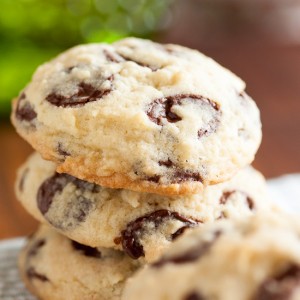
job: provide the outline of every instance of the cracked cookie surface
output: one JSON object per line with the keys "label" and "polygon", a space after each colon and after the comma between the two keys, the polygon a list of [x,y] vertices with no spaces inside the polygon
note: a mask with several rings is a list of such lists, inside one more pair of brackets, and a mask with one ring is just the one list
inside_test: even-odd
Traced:
{"label": "cracked cookie surface", "polygon": [[44,158],[56,162],[58,171],[111,188],[126,188],[132,190],[164,194],[191,194],[201,191],[203,186],[228,180],[240,169],[251,163],[261,140],[261,126],[259,112],[254,102],[245,92],[245,84],[237,77],[200,52],[176,45],[164,45],[141,39],[128,38],[112,44],[93,44],[74,47],[38,68],[31,81],[15,101],[12,120],[17,130]]}

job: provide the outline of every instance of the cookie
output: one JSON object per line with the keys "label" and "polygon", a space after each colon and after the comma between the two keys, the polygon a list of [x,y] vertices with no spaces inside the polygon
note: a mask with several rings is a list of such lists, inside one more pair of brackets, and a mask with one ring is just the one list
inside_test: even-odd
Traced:
{"label": "cookie", "polygon": [[35,234],[30,239],[20,254],[19,263],[19,267],[21,275],[28,289],[35,295],[44,300],[53,300],[70,299],[74,300],[91,299],[98,300],[119,299],[125,282],[135,271],[138,267],[137,262],[129,258],[123,252],[108,249],[94,248],[89,247],[70,240],[51,229],[45,226],[41,226]]}
{"label": "cookie", "polygon": [[278,212],[273,214],[257,214],[247,219],[238,221],[228,220],[205,225],[198,229],[192,230],[173,244],[168,250],[165,255],[149,267],[145,268],[130,280],[125,290],[123,299],[139,299],[142,294],[144,299],[171,300],[231,300],[235,299],[244,300],[295,300],[300,299],[300,227],[299,216],[282,215]]}
{"label": "cookie", "polygon": [[81,243],[94,247],[102,247],[122,249],[133,258],[145,257],[147,261],[152,261],[160,255],[161,251],[165,248],[188,227],[194,227],[201,224],[224,218],[246,217],[257,211],[270,209],[270,204],[267,198],[265,180],[260,173],[249,167],[240,172],[230,181],[205,188],[203,193],[189,196],[164,196],[121,189],[110,189],[81,180],[66,174],[55,173],[56,164],[42,159],[36,152],[27,161],[19,170],[16,185],[16,193],[18,198],[27,211],[41,222],[49,224],[66,236]]}
{"label": "cookie", "polygon": [[199,192],[206,185],[227,181],[240,169],[251,163],[261,140],[261,125],[259,112],[255,103],[245,92],[244,82],[209,58],[194,50],[175,45],[162,45],[146,40],[128,38],[112,44],[91,44],[74,47],[38,68],[31,81],[14,103],[12,121],[19,134],[29,142],[46,159],[58,163],[57,171],[110,188],[120,188],[162,194],[190,194]]}

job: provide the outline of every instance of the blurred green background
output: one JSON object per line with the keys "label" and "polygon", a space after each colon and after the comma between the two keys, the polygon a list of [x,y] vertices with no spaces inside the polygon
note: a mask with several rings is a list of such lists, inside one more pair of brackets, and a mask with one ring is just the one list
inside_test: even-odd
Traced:
{"label": "blurred green background", "polygon": [[110,42],[125,36],[132,35],[142,37],[151,37],[152,33],[161,30],[165,25],[162,18],[173,0],[53,0],[49,1],[41,0],[0,0],[0,119],[6,119],[9,115],[11,99],[17,95],[30,79],[33,72],[38,65],[56,55],[61,51],[80,43],[105,41]]}

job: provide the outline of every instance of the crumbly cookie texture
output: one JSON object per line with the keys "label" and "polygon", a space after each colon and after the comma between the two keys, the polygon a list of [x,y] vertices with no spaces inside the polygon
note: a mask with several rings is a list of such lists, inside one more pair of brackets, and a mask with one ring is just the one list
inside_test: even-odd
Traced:
{"label": "crumbly cookie texture", "polygon": [[299,217],[284,215],[278,212],[271,214],[258,214],[245,220],[234,221],[228,220],[205,225],[198,229],[192,230],[177,241],[169,248],[165,255],[153,264],[137,273],[128,283],[124,291],[124,300],[132,300],[139,299],[142,294],[144,299],[171,300],[231,300],[235,299],[244,300],[300,300],[300,226]]}
{"label": "crumbly cookie texture", "polygon": [[271,210],[271,205],[266,194],[266,185],[264,177],[250,166],[244,169],[228,182],[206,187],[201,194],[186,196],[164,196],[121,189],[110,189],[81,180],[69,175],[56,173],[54,163],[42,159],[36,152],[25,163],[19,170],[16,183],[16,192],[17,196],[26,210],[38,220],[52,226],[63,234],[81,243],[94,247],[104,247],[122,249],[133,258],[145,257],[148,262],[157,258],[165,248],[187,228],[224,218],[245,218],[260,210]]}
{"label": "crumbly cookie texture", "polygon": [[125,282],[138,268],[137,262],[127,257],[124,253],[115,250],[91,248],[70,240],[51,229],[45,226],[41,226],[37,232],[31,237],[20,254],[19,263],[19,267],[22,278],[30,291],[40,299],[45,300],[58,300],[67,299],[78,300],[89,299],[98,300],[119,299]]}
{"label": "crumbly cookie texture", "polygon": [[128,38],[112,44],[91,44],[74,47],[38,68],[31,81],[14,103],[12,121],[20,135],[26,139],[44,158],[56,162],[58,171],[111,188],[125,188],[133,190],[163,194],[190,194],[200,192],[203,186],[228,180],[240,169],[251,163],[261,140],[261,126],[259,112],[254,102],[245,92],[244,82],[209,58],[197,51],[175,45],[162,45],[147,40]]}

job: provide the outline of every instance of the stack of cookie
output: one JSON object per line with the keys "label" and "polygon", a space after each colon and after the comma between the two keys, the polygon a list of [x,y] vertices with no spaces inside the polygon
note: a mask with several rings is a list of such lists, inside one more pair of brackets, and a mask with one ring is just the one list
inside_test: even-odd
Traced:
{"label": "stack of cookie", "polygon": [[199,52],[176,45],[163,45],[140,39],[128,38],[110,45],[96,44],[77,46],[38,68],[31,81],[14,103],[12,121],[20,135],[37,150],[19,170],[16,186],[17,196],[28,212],[43,224],[24,249],[20,258],[20,267],[23,279],[30,290],[42,299],[119,299],[126,279],[132,275],[137,268],[158,258],[164,249],[187,229],[226,218],[235,219],[250,217],[255,211],[269,210],[264,177],[250,166],[261,140],[261,125],[258,110],[254,102],[245,92],[245,84],[236,76]]}

